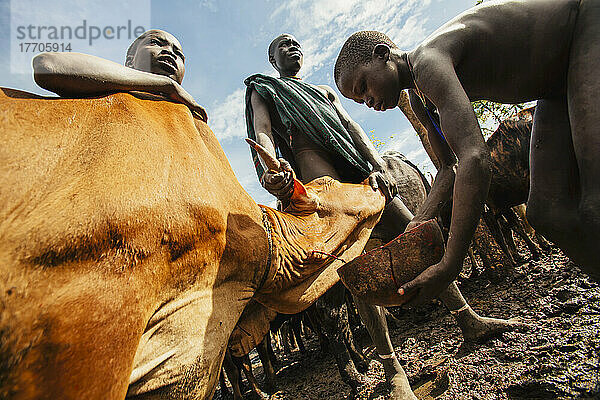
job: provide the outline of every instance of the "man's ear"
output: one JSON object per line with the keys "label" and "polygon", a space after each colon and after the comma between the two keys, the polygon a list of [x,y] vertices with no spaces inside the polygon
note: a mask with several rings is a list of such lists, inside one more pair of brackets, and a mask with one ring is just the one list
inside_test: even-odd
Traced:
{"label": "man's ear", "polygon": [[269,61],[273,67],[277,70],[276,60],[275,59],[273,55],[269,54]]}
{"label": "man's ear", "polygon": [[389,58],[391,49],[390,48],[387,44],[382,43],[375,45],[373,52],[373,59],[380,59],[384,61],[385,62],[387,62]]}

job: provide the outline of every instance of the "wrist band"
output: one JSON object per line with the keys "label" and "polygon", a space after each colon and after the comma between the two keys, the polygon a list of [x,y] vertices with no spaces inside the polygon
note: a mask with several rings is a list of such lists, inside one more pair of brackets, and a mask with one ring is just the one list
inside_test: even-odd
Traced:
{"label": "wrist band", "polygon": [[467,304],[464,305],[464,306],[456,310],[449,310],[452,315],[455,316],[462,312],[463,311],[471,307]]}

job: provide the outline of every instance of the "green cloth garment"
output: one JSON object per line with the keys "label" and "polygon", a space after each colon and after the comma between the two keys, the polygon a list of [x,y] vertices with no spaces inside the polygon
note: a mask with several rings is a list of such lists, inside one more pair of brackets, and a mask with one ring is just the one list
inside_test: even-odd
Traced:
{"label": "green cloth garment", "polygon": [[[325,150],[334,155],[334,166],[342,177],[343,181],[357,183],[363,181],[369,174],[371,169],[369,165],[358,152],[350,135],[343,125],[332,103],[319,89],[296,78],[276,78],[260,74],[249,76],[244,82],[247,86],[246,95],[246,108],[245,112],[247,132],[250,139],[256,140],[256,134],[254,130],[253,112],[250,99],[253,89],[264,99],[268,106],[272,119],[272,125],[274,133],[275,144],[280,156],[286,159],[297,172],[292,150],[292,138],[291,133],[294,128],[305,135]],[[260,180],[265,171],[255,151],[251,149],[256,171]]]}

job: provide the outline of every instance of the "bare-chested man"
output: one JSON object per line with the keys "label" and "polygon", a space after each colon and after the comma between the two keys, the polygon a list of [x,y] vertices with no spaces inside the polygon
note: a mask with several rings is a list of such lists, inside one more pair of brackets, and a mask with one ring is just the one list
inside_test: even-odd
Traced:
{"label": "bare-chested man", "polygon": [[470,101],[484,99],[507,103],[515,103],[539,99],[534,119],[530,160],[531,168],[531,185],[527,210],[528,218],[537,230],[560,246],[570,258],[596,279],[600,276],[600,258],[597,254],[600,236],[600,115],[597,98],[600,93],[600,0],[530,0],[526,1],[490,1],[466,11],[438,29],[412,52],[400,51],[386,35],[376,32],[359,32],[351,36],[344,45],[335,66],[335,81],[343,95],[376,110],[395,108],[401,89],[411,88],[416,92],[411,104],[424,123],[433,118],[431,111],[423,108],[423,102],[432,102],[438,109],[441,122],[440,132],[428,136],[437,143],[436,155],[447,162],[444,152],[456,155],[458,162],[455,178],[450,164],[437,176],[425,205],[415,216],[414,223],[430,218],[439,203],[448,198],[453,190],[453,211],[447,250],[442,260],[402,287],[400,293],[417,290],[421,300],[435,296],[457,277],[480,215],[490,181],[489,155]]}
{"label": "bare-chested man", "polygon": [[[376,229],[383,238],[390,240],[402,232],[413,216],[398,197],[393,197],[396,191],[394,179],[388,172],[385,164],[360,126],[352,120],[341,104],[338,97],[330,87],[322,85],[316,86],[299,81],[297,75],[303,64],[303,54],[299,43],[292,35],[283,34],[273,40],[269,48],[269,59],[274,68],[280,73],[280,78],[255,75],[247,79],[247,115],[249,134],[275,156],[276,149],[289,160],[287,167],[290,171],[293,165],[299,178],[304,182],[327,175],[342,181],[353,180],[363,180],[368,176],[374,189],[381,188],[390,201]],[[386,376],[392,383],[393,399],[415,398],[392,347],[382,309],[355,299],[362,318],[383,361]],[[512,327],[512,322],[480,317],[467,304],[454,283],[439,296],[453,313],[466,339],[478,339]],[[272,174],[266,171],[261,180],[263,186],[285,203],[291,183],[291,172]],[[342,127],[337,136],[329,134],[333,126]],[[291,109],[297,110],[305,115],[288,115]],[[363,163],[357,162],[353,152],[357,152]],[[351,149],[346,147],[344,138],[348,138]],[[304,99],[308,97],[312,99],[304,106]],[[365,165],[368,170],[360,175]]]}
{"label": "bare-chested man", "polygon": [[180,42],[172,35],[162,30],[150,30],[137,37],[127,51],[125,66],[91,55],[79,53],[41,53],[33,59],[34,79],[39,86],[65,97],[85,97],[125,91],[135,91],[156,94],[187,105],[193,113],[206,120],[206,111],[197,104],[191,95],[180,86],[185,72],[185,59]]}

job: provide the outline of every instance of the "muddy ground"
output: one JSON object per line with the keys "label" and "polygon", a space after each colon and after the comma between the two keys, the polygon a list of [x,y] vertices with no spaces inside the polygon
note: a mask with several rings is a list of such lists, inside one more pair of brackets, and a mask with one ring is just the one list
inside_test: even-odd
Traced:
{"label": "muddy ground", "polygon": [[[451,316],[439,302],[406,310],[398,308],[389,310],[399,319],[397,326],[389,326],[395,351],[409,376],[413,389],[420,399],[509,399],[600,398],[600,288],[556,249],[550,254],[543,255],[541,261],[531,261],[512,271],[505,271],[492,282],[485,271],[481,276],[461,279],[461,289],[473,308],[482,315],[506,318],[519,317],[531,326],[527,331],[505,333],[482,344],[471,346],[464,345],[461,333]],[[296,351],[286,355],[277,351],[281,365],[277,373],[279,390],[269,397],[273,400],[298,399],[350,399],[350,389],[341,380],[332,357],[322,352],[315,337],[310,335],[306,340],[307,353],[303,355]],[[371,362],[364,384],[359,390],[357,399],[386,399],[389,389],[385,381],[382,367],[367,336],[359,332],[357,336]],[[263,375],[258,358],[254,354],[253,362],[259,382],[263,383]],[[223,399],[218,390],[213,399]]]}

